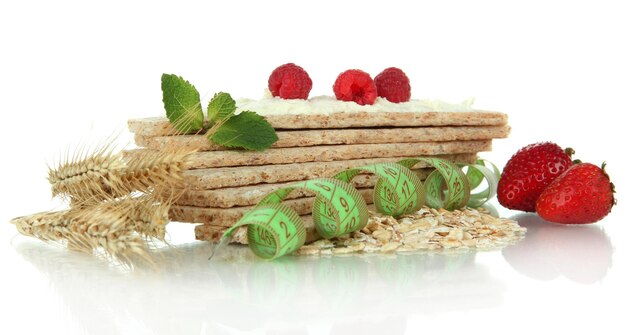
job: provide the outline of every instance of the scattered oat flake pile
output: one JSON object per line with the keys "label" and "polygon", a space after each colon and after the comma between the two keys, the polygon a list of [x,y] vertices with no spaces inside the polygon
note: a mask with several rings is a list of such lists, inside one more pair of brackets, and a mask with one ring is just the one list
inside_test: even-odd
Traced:
{"label": "scattered oat flake pile", "polygon": [[371,212],[367,226],[360,231],[330,240],[323,239],[301,247],[293,254],[298,255],[326,255],[337,254],[423,251],[445,249],[492,249],[499,248],[515,243],[524,237],[527,228],[519,226],[516,221],[492,216],[484,209],[465,208],[460,210],[448,211],[444,209],[438,210],[424,207],[414,214],[395,218]]}

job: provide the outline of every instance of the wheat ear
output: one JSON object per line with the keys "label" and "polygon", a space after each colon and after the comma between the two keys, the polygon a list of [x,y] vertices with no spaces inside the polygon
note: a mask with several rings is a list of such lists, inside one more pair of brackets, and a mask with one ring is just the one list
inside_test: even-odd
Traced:
{"label": "wheat ear", "polygon": [[128,228],[133,230],[145,238],[155,238],[162,241],[165,239],[165,230],[166,226],[169,222],[169,210],[172,203],[166,202],[161,202],[157,201],[152,197],[148,195],[144,195],[136,198],[127,198],[111,203],[107,206],[103,206],[103,210],[120,212],[126,215]]}
{"label": "wheat ear", "polygon": [[[125,263],[131,263],[134,258],[139,258],[150,261],[146,243],[141,237],[141,232],[136,230],[139,214],[142,221],[149,213],[137,209],[143,201],[126,200],[104,203],[97,205],[55,212],[45,212],[16,218],[12,220],[21,234],[38,238],[44,241],[61,243],[71,249],[87,253],[94,253],[101,249],[107,254]],[[147,226],[141,227],[152,234],[161,233],[158,228],[165,227],[162,221],[154,222],[150,217]]]}
{"label": "wheat ear", "polygon": [[77,160],[71,159],[55,169],[50,169],[48,178],[52,186],[52,196],[59,196],[69,199],[73,207],[78,207],[94,205],[105,201],[130,195],[134,192],[140,192],[152,195],[156,200],[173,202],[180,194],[174,196],[170,190],[182,188],[183,180],[183,173],[187,168],[191,153],[195,152],[198,148],[186,148],[176,151],[169,149],[154,152],[138,151],[123,158],[121,154],[114,154],[106,150],[99,150],[92,154]]}
{"label": "wheat ear", "polygon": [[10,221],[16,226],[19,233],[26,236],[36,237],[41,240],[46,241],[63,242],[69,233],[68,227],[70,222],[65,217],[68,211],[60,211],[56,212],[43,212],[15,218]]}
{"label": "wheat ear", "polygon": [[51,185],[53,196],[60,196],[68,199],[72,202],[83,203],[94,203],[117,195],[111,192],[119,182],[113,172],[123,168],[124,164],[120,154],[113,154],[109,145],[103,147],[88,155],[80,155],[74,154],[72,158],[66,157],[64,162],[54,169],[49,169],[48,178]]}
{"label": "wheat ear", "polygon": [[120,188],[115,192],[122,193],[131,190],[153,195],[155,199],[162,200],[172,197],[171,190],[181,188],[184,183],[183,172],[187,170],[190,157],[193,150],[186,150],[179,152],[167,150],[161,151],[148,151],[140,150],[127,154],[125,158],[125,168],[115,172],[115,176],[119,183],[116,187]]}
{"label": "wheat ear", "polygon": [[70,210],[67,215],[70,220],[70,230],[72,233],[67,236],[68,243],[76,249],[80,251],[91,253],[96,252],[101,249],[107,255],[124,263],[131,264],[136,259],[142,259],[150,262],[151,260],[147,250],[147,245],[140,235],[135,232],[132,225],[130,225],[126,210],[111,210],[110,204],[104,204],[77,210]]}
{"label": "wheat ear", "polygon": [[[180,196],[185,188],[183,174],[191,163],[192,153],[198,151],[197,147],[187,147],[181,148],[167,147],[160,151],[137,151],[132,154],[113,153],[112,140],[98,149],[87,155],[84,150],[76,150],[72,156],[66,155],[64,162],[54,169],[49,169],[48,178],[51,185],[53,196],[59,196],[70,200],[70,209],[66,211],[37,213],[32,215],[16,218],[12,220],[20,233],[47,241],[54,241],[65,245],[69,248],[88,253],[96,253],[100,251],[125,263],[130,263],[138,257],[150,261],[145,238],[165,239],[165,225],[169,222],[168,209]],[[187,123],[187,119],[183,118],[180,122]]]}

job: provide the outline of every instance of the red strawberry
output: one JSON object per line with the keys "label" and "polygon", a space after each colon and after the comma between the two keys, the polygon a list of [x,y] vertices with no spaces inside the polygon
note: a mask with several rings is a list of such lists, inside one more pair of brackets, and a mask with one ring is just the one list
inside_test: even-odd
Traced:
{"label": "red strawberry", "polygon": [[401,69],[393,67],[389,67],[383,71],[374,78],[375,83],[377,88],[378,96],[386,98],[388,101],[396,103],[409,101],[411,96],[411,88],[409,79]]}
{"label": "red strawberry", "polygon": [[268,88],[274,97],[278,96],[284,99],[307,99],[312,87],[312,81],[307,73],[303,68],[292,63],[287,63],[276,68],[271,74],[268,80]]}
{"label": "red strawberry", "polygon": [[333,90],[337,99],[344,101],[353,101],[360,105],[372,105],[377,97],[377,89],[373,79],[371,78],[369,74],[361,70],[351,69],[340,74],[333,85]]}
{"label": "red strawberry", "polygon": [[521,149],[511,157],[504,168],[498,187],[497,193],[499,202],[506,208],[530,212],[534,212],[537,199],[546,187],[555,179],[569,168],[572,164],[570,156],[573,150],[569,149],[564,150],[556,144],[549,142],[542,142],[529,145]]}
{"label": "red strawberry", "polygon": [[572,224],[583,224],[597,222],[606,216],[611,210],[615,202],[614,195],[614,187],[604,169],[605,165],[601,167],[588,163],[581,163],[573,166],[551,183],[540,196],[536,204],[537,213],[545,220],[557,223]]}

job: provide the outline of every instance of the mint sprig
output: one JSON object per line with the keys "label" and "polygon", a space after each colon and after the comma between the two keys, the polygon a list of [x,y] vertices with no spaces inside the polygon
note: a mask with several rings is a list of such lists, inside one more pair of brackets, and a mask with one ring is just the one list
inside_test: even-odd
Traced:
{"label": "mint sprig", "polygon": [[[278,140],[276,132],[265,118],[255,112],[245,111],[235,116],[236,102],[228,93],[219,92],[212,98],[207,107],[207,116],[210,128],[206,131],[208,139],[219,145],[231,148],[242,148],[248,150],[260,151],[268,148]],[[161,80],[161,86],[163,94],[163,101],[167,117],[175,128],[182,133],[198,132],[204,128],[204,116],[200,103],[200,95],[194,86],[179,76],[171,74],[163,74]]]}
{"label": "mint sprig", "polygon": [[236,110],[236,103],[234,99],[232,99],[231,94],[220,92],[216,93],[209,103],[207,109],[207,116],[210,124],[226,119],[233,115]]}
{"label": "mint sprig", "polygon": [[239,148],[243,148],[247,150],[251,150],[260,151],[270,147],[278,138],[274,130],[267,120],[256,113],[248,111],[244,111],[237,115],[232,116],[227,120],[211,135],[210,139],[217,144],[228,147]]}
{"label": "mint sprig", "polygon": [[171,74],[163,74],[161,78],[161,87],[163,95],[163,101],[166,112],[166,115],[175,128],[182,133],[196,132],[202,129],[204,120],[202,109],[200,102],[200,95],[194,86],[181,77]]}

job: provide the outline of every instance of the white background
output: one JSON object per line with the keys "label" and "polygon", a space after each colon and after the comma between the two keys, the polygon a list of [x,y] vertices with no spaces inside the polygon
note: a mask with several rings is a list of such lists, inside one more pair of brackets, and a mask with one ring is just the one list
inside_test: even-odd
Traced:
{"label": "white background", "polygon": [[[335,75],[349,68],[360,68],[374,76],[389,65],[402,68],[411,79],[413,98],[438,98],[454,102],[475,96],[475,108],[507,112],[513,130],[509,139],[495,141],[493,151],[484,155],[502,166],[516,150],[529,143],[547,140],[576,148],[578,158],[598,164],[605,160],[619,195],[626,188],[622,147],[626,68],[624,47],[625,13],[620,1],[434,1],[426,3],[388,1],[344,1],[299,3],[294,1],[150,2],[25,1],[0,2],[0,90],[2,162],[1,168],[0,261],[4,267],[0,288],[2,334],[63,334],[338,334],[342,333],[413,334],[425,331],[503,333],[622,333],[626,278],[624,210],[621,202],[605,220],[588,227],[565,227],[548,224],[531,215],[518,217],[529,229],[529,235],[520,245],[501,251],[452,256],[346,259],[260,263],[253,260],[237,264],[206,262],[207,244],[185,244],[178,252],[164,256],[166,268],[158,274],[120,273],[89,257],[83,257],[19,236],[8,222],[11,217],[59,207],[59,203],[50,199],[46,164],[51,164],[70,148],[118,133],[121,145],[132,141],[124,126],[128,118],[163,115],[160,87],[160,73],[176,73],[194,83],[206,100],[216,91],[226,91],[237,97],[261,97],[272,69],[290,61],[305,67],[314,81],[312,95],[331,94]],[[174,244],[193,241],[190,225],[172,224],[169,231]],[[501,210],[504,217],[520,214]]]}

